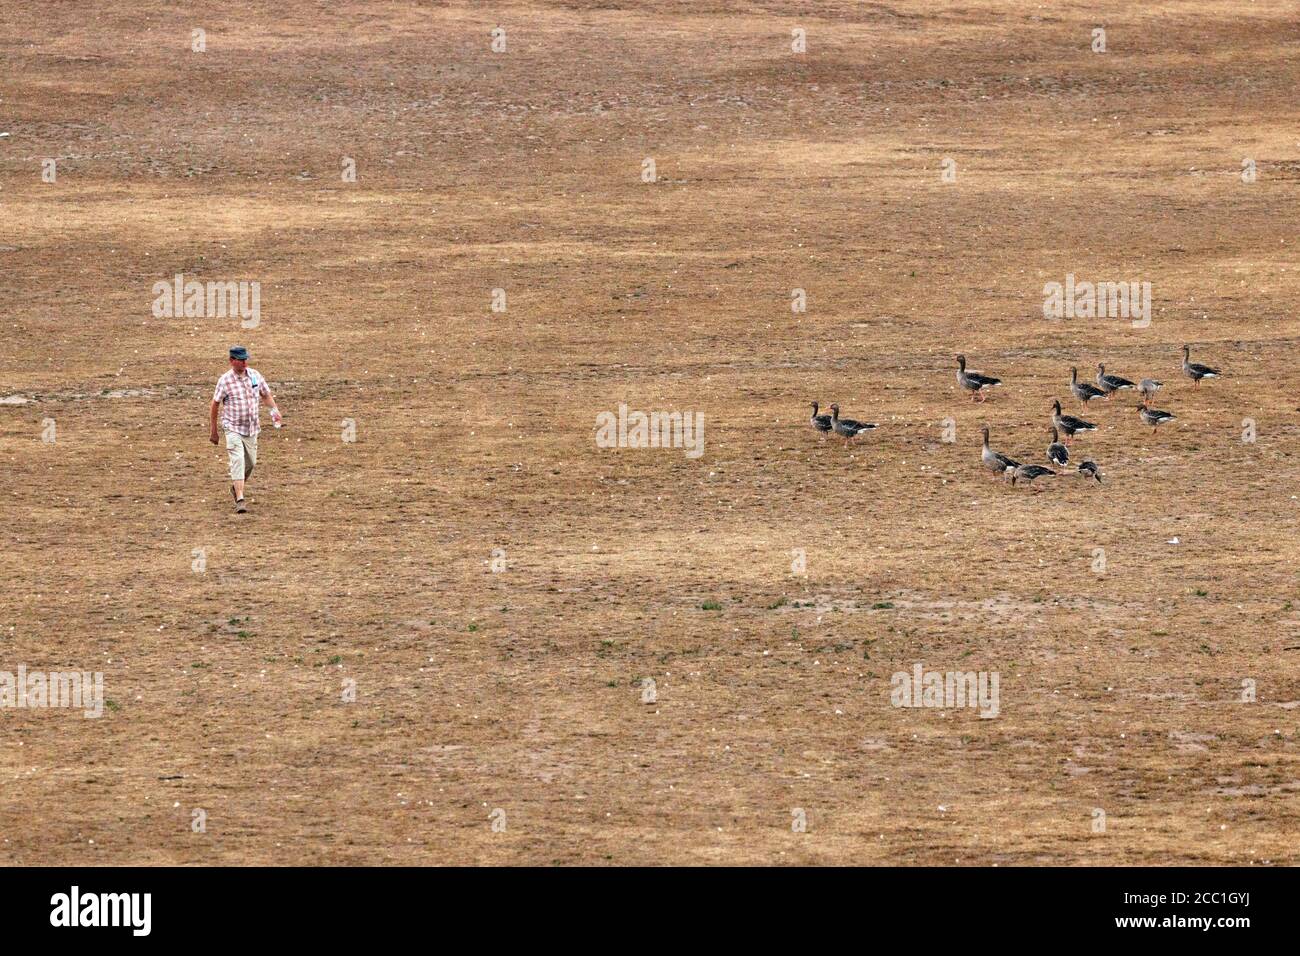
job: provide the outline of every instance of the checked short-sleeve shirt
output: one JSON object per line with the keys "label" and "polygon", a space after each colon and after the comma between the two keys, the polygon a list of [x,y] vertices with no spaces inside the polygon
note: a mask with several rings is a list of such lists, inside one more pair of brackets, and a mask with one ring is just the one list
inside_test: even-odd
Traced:
{"label": "checked short-sleeve shirt", "polygon": [[270,396],[270,389],[259,372],[247,366],[243,375],[237,375],[233,369],[228,370],[218,380],[212,401],[221,403],[221,421],[224,429],[246,436],[256,436],[260,430],[259,416],[260,396]]}

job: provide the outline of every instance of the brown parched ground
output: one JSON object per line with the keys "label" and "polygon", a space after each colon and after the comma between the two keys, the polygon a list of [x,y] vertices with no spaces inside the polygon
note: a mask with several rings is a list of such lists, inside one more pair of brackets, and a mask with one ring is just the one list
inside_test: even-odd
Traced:
{"label": "brown parched ground", "polygon": [[[9,864],[797,864],[1300,863],[1300,597],[1298,590],[1300,23],[1286,0],[1157,3],[815,2],[246,3],[0,3],[0,669],[102,671],[108,705],[97,721],[70,710],[0,709],[0,861]],[[208,399],[231,343],[244,342],[280,397],[287,427],[265,432],[248,515],[236,517],[206,425]],[[1070,473],[1014,488],[980,468],[980,426],[1010,455],[1042,463],[1053,397],[1101,426],[1072,445],[1106,474],[1100,487]],[[891,674],[924,668],[998,673],[1000,713],[891,707]],[[703,414],[705,452],[597,448],[596,416],[619,407]],[[1152,321],[1043,318],[1043,286],[1067,278],[1151,283]],[[180,273],[199,281],[259,281],[260,326],[224,317],[154,317],[154,284]],[[1133,393],[1083,406],[1068,394],[1069,366],[1165,381],[1157,405],[1178,417],[1156,435],[1139,423]],[[881,426],[850,449],[808,428],[813,399]],[[957,392],[955,353],[1004,382],[981,406]],[[1195,389],[1179,372],[1182,343],[1226,374]]]}

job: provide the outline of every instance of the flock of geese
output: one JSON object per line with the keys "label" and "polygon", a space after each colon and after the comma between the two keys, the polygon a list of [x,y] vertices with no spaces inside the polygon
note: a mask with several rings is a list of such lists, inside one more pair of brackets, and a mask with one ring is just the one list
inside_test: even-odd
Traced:
{"label": "flock of geese", "polygon": [[[1135,388],[1143,397],[1136,410],[1144,423],[1151,425],[1155,434],[1161,424],[1176,419],[1172,413],[1150,408],[1151,398],[1165,383],[1151,378],[1144,378],[1138,383],[1106,372],[1104,364],[1098,364],[1095,383],[1079,382],[1077,367],[1071,367],[1070,390],[1083,405],[1096,398],[1110,399],[1116,392]],[[1075,416],[1063,414],[1059,399],[1054,401],[1050,430],[1052,438],[1047,448],[1047,461],[1059,468],[1067,467],[1070,459],[1068,441],[1077,433],[1097,430],[1097,425]],[[989,444],[990,429],[984,426],[981,458],[984,466],[996,475],[1009,476],[1013,486],[1019,480],[1029,483],[1040,477],[1061,474],[1050,467],[1031,463],[1022,463],[991,448]],[[876,428],[876,424],[840,417],[838,404],[830,405],[831,414],[819,414],[819,403],[812,402],[811,428],[824,435],[833,433],[843,438],[846,446],[863,433]],[[984,402],[987,398],[987,390],[1002,383],[1000,379],[968,369],[965,356],[957,355],[957,381],[961,388],[971,393],[972,401]],[[1182,372],[1197,386],[1202,379],[1219,377],[1219,369],[1190,361],[1190,346],[1183,345]],[[1102,472],[1093,460],[1085,460],[1076,467],[1081,476],[1102,482]]]}

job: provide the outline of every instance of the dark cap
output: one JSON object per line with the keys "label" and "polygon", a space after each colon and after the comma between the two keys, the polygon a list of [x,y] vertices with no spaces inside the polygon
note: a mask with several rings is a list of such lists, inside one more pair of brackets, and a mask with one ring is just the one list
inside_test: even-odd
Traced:
{"label": "dark cap", "polygon": [[230,348],[229,353],[229,358],[237,360],[246,361],[248,358],[248,350],[243,346],[236,345]]}

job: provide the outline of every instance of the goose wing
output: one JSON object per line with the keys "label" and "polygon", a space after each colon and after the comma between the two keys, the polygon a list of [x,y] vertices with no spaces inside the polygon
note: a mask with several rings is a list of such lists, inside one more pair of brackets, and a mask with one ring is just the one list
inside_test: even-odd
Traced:
{"label": "goose wing", "polygon": [[849,430],[858,432],[873,429],[878,426],[874,423],[866,423],[850,419],[841,418],[840,421],[841,426]]}
{"label": "goose wing", "polygon": [[1018,466],[1016,470],[1017,476],[1028,480],[1032,480],[1045,475],[1053,475],[1056,473],[1051,469],[1043,466],[1032,464]]}

